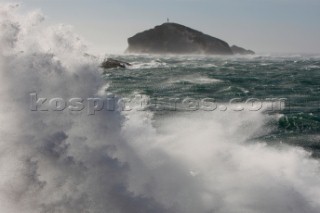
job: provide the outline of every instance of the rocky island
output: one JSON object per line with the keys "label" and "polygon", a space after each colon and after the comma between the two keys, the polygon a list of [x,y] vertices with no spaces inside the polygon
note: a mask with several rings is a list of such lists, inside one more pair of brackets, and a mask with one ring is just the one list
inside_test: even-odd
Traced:
{"label": "rocky island", "polygon": [[232,49],[227,42],[182,25],[175,23],[165,23],[161,25],[149,30],[139,33],[128,39],[129,46],[126,52],[129,53],[161,54],[197,54],[220,55],[247,54],[254,54],[254,51],[246,52],[247,50],[239,47]]}

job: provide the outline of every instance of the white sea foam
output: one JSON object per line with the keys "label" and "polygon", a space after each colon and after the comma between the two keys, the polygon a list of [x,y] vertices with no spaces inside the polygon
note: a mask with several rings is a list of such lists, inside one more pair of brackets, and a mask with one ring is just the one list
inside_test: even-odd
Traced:
{"label": "white sea foam", "polygon": [[163,212],[186,213],[200,213],[215,212],[219,213],[248,212],[256,213],[277,212],[314,213],[319,212],[320,203],[319,199],[320,193],[319,161],[310,158],[310,153],[294,147],[270,147],[263,143],[254,143],[249,140],[265,133],[264,124],[272,118],[261,112],[199,112],[179,114],[155,120],[151,112],[100,112],[95,116],[89,116],[85,113],[72,114],[65,112],[30,112],[29,107],[29,93],[36,92],[43,97],[102,97],[107,84],[102,80],[97,59],[86,56],[86,46],[70,28],[65,26],[41,27],[42,15],[36,12],[24,15],[20,15],[15,6],[1,5],[0,14],[0,86],[1,108],[0,124],[0,212],[11,213],[32,213],[36,212],[65,213],[120,213]]}
{"label": "white sea foam", "polygon": [[308,67],[307,65],[305,69],[308,70],[316,70],[314,69],[319,70],[320,68],[320,66],[316,65],[309,65]]}
{"label": "white sea foam", "polygon": [[204,76],[198,75],[187,75],[183,76],[179,76],[169,80],[168,83],[172,84],[175,83],[186,82],[194,84],[206,84],[217,83],[222,82],[222,81],[218,79],[210,78]]}
{"label": "white sea foam", "polygon": [[154,59],[149,62],[141,63],[137,62],[133,62],[132,64],[133,65],[127,68],[131,69],[142,69],[159,68],[163,68],[167,66],[167,64],[158,59]]}

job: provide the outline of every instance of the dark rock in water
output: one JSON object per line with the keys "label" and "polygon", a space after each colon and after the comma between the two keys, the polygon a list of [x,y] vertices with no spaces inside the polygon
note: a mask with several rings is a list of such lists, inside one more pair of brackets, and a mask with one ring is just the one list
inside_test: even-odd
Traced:
{"label": "dark rock in water", "polygon": [[233,54],[246,55],[254,55],[255,53],[255,52],[251,50],[247,50],[243,48],[233,45],[231,48],[233,52]]}
{"label": "dark rock in water", "polygon": [[201,54],[224,55],[232,55],[233,53],[230,47],[226,42],[203,33],[179,24],[173,23],[165,23],[161,25],[149,30],[139,33],[132,37],[128,39],[129,46],[127,50],[128,53],[136,53],[159,54]]}
{"label": "dark rock in water", "polygon": [[126,62],[121,61],[109,58],[110,59],[105,60],[101,65],[101,67],[106,69],[117,68],[126,68],[127,66],[131,66],[131,64]]}

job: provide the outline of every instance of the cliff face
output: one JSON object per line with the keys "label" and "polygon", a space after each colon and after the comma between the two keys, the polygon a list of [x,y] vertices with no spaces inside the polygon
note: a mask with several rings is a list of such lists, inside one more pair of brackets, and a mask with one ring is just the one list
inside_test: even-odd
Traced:
{"label": "cliff face", "polygon": [[129,46],[126,52],[133,53],[138,53],[161,54],[209,54],[216,55],[214,54],[225,55],[232,55],[233,53],[230,47],[226,42],[179,24],[173,23],[165,23],[152,29],[139,33],[132,37],[128,39]]}

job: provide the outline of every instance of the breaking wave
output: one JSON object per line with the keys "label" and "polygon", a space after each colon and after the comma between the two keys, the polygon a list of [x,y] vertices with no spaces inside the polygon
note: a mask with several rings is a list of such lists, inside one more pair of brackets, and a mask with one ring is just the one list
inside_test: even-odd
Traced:
{"label": "breaking wave", "polygon": [[221,213],[244,212],[255,213],[278,212],[314,213],[319,212],[320,203],[319,199],[320,191],[319,161],[311,158],[309,153],[299,148],[287,146],[272,147],[261,141],[252,140],[269,131],[266,124],[277,118],[260,112],[204,112],[182,113],[155,119],[152,112],[138,112],[102,111],[93,116],[89,116],[85,113],[55,112],[32,112],[29,108],[29,94],[34,93],[46,98],[95,97],[106,98],[107,82],[102,77],[98,57],[87,55],[87,48],[79,36],[72,32],[71,28],[63,25],[47,27],[42,26],[45,17],[38,11],[22,14],[17,5],[8,4],[0,6],[0,80],[1,85],[0,170],[0,211],[8,213],[32,213],[36,212],[51,213],[120,213],[166,212],[183,213]]}

